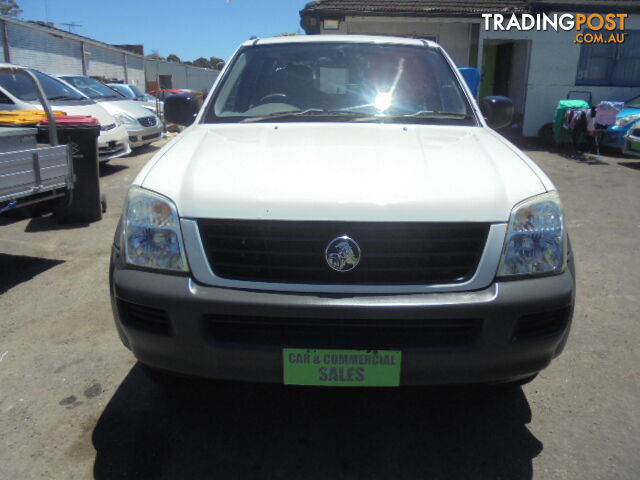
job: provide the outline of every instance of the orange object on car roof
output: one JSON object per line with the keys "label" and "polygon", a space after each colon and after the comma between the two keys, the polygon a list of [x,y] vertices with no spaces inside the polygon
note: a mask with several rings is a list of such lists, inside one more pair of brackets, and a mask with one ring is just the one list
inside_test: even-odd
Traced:
{"label": "orange object on car roof", "polygon": [[[0,112],[0,124],[5,125],[31,125],[39,123],[47,118],[46,113],[42,110],[4,110]],[[52,111],[56,117],[61,117],[66,116],[66,112],[60,111]]]}

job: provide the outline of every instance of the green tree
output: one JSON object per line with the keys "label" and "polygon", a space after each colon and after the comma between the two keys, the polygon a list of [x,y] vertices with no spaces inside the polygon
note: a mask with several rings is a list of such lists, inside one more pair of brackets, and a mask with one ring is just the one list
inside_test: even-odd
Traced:
{"label": "green tree", "polygon": [[200,57],[191,63],[195,66],[203,68],[211,68],[210,65],[209,60],[203,57]]}
{"label": "green tree", "polygon": [[175,62],[180,63],[181,61],[181,60],[177,55],[172,53],[167,56],[167,61],[171,62]]}
{"label": "green tree", "polygon": [[184,61],[183,63],[187,65],[203,68],[215,69],[220,70],[223,68],[226,62],[218,57],[211,57],[208,59],[204,57],[200,57],[193,61]]}
{"label": "green tree", "polygon": [[0,15],[6,15],[15,17],[21,14],[22,12],[16,0],[0,0]]}
{"label": "green tree", "polygon": [[154,60],[161,60],[161,61],[165,60],[165,58],[159,55],[157,51],[155,51],[149,55],[147,55],[147,58]]}
{"label": "green tree", "polygon": [[210,68],[218,70],[222,69],[226,63],[224,60],[217,57],[210,57],[209,62]]}

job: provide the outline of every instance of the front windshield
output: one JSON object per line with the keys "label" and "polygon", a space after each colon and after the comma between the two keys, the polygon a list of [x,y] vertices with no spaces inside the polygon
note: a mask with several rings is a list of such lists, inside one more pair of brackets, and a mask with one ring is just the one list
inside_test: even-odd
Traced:
{"label": "front windshield", "polygon": [[[0,72],[0,85],[20,100],[27,102],[39,102],[35,84],[33,81],[26,73],[18,71],[14,73],[5,70]],[[35,70],[31,70],[36,76],[40,82],[49,101],[85,100],[84,96],[55,78],[49,76]]]}
{"label": "front windshield", "polygon": [[125,97],[130,99],[135,98],[135,96],[125,85],[119,84],[110,84],[109,86],[114,89],[116,90]]}
{"label": "front windshield", "polygon": [[138,98],[140,98],[144,96],[145,94],[145,92],[135,85],[129,85],[129,87],[133,92],[136,96]]}
{"label": "front windshield", "polygon": [[380,44],[321,42],[249,47],[240,52],[218,89],[205,116],[207,123],[270,121],[352,121],[434,123],[476,125],[470,106],[451,68],[438,49],[427,47]]}
{"label": "front windshield", "polygon": [[107,86],[90,77],[78,76],[68,76],[66,77],[62,77],[65,81],[92,99],[121,99],[125,97]]}

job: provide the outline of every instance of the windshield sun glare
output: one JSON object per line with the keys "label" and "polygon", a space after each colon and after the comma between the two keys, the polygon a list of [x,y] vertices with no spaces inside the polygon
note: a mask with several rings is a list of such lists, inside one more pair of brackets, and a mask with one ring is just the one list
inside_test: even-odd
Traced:
{"label": "windshield sun glare", "polygon": [[331,42],[278,45],[270,44],[245,48],[238,53],[216,91],[203,121],[210,123],[221,123],[279,121],[370,122],[436,123],[458,125],[477,125],[472,109],[450,65],[438,49],[418,46]]}

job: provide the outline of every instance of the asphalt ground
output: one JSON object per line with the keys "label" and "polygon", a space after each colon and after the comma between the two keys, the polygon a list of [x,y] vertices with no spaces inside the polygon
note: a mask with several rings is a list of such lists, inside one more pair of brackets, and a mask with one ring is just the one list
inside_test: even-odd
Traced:
{"label": "asphalt ground", "polygon": [[0,479],[116,479],[203,479],[468,479],[637,479],[640,473],[640,381],[638,376],[640,328],[640,247],[640,159],[603,157],[578,160],[543,151],[527,152],[549,174],[562,194],[577,262],[578,288],[573,330],[564,354],[528,386],[508,389],[477,387],[352,390],[290,388],[268,385],[183,381],[167,387],[150,380],[118,339],[111,314],[107,279],[110,244],[129,184],[157,147],[103,166],[101,182],[110,206],[103,220],[90,225],[59,225],[49,216],[26,220],[0,219]]}

